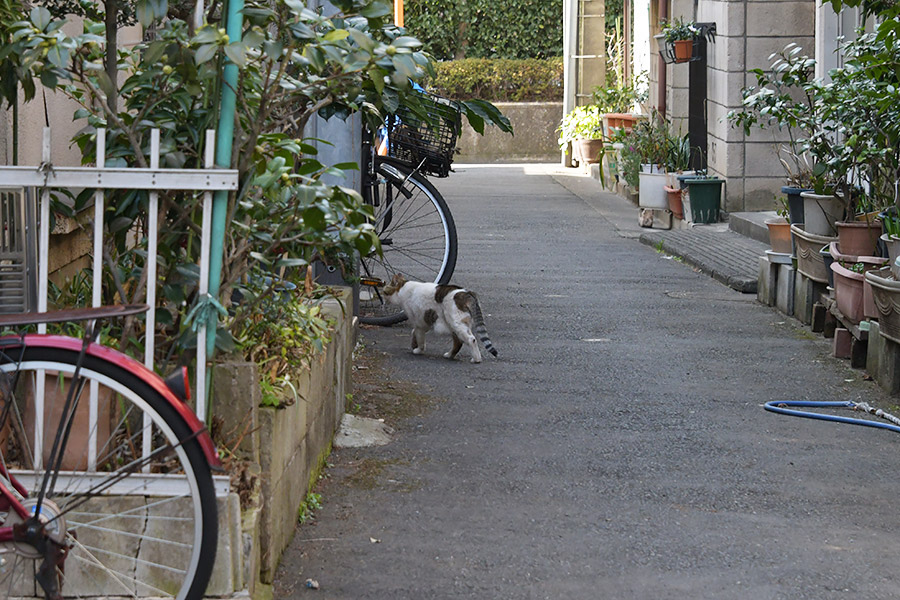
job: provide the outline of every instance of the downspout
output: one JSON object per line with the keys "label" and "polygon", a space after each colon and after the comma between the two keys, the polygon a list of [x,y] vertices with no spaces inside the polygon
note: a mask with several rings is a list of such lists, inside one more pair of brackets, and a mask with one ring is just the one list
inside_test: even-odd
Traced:
{"label": "downspout", "polygon": [[[236,90],[238,83],[238,67],[226,58],[223,73],[223,83],[221,91],[220,113],[216,141],[215,163],[217,167],[230,168],[233,142],[236,107]],[[223,263],[224,243],[228,205],[228,191],[218,191],[214,194],[212,212],[212,228],[210,245],[209,296],[218,301]],[[226,30],[230,44],[242,38],[242,11],[244,4],[243,0],[228,0]],[[212,356],[215,347],[216,325],[217,315],[212,310],[207,330],[207,348],[208,356]]]}
{"label": "downspout", "polygon": [[[666,65],[661,52],[658,56],[658,89],[657,106],[660,114],[664,119],[666,115],[666,97],[667,75]],[[659,21],[668,20],[668,0],[658,0],[658,13]]]}

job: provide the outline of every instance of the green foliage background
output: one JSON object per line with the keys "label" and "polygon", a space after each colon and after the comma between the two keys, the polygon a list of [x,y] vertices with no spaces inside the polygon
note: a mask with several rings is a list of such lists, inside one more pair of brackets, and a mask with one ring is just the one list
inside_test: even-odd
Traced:
{"label": "green foliage background", "polygon": [[470,58],[461,60],[445,61],[435,65],[436,76],[428,82],[429,88],[441,95],[461,100],[479,98],[496,102],[560,101],[562,97],[563,83],[563,58],[535,59],[494,59]]}
{"label": "green foliage background", "polygon": [[426,50],[439,60],[467,58],[496,58],[519,59],[556,57],[562,55],[563,24],[563,0],[406,0],[405,24],[410,33],[424,43]]}

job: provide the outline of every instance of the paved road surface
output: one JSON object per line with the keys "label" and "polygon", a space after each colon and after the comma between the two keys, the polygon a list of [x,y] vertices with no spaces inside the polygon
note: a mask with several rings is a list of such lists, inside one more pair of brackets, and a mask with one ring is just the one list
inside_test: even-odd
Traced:
{"label": "paved road surface", "polygon": [[[829,343],[773,311],[635,240],[636,211],[579,176],[549,174],[553,167],[461,167],[450,179],[437,182],[450,202],[459,229],[460,255],[455,281],[479,293],[500,358],[477,365],[439,358],[446,340],[432,341],[426,358],[409,354],[407,326],[362,331],[367,353],[389,377],[393,401],[413,388],[438,399],[418,416],[396,421],[397,439],[387,447],[335,452],[316,522],[300,527],[276,577],[275,598],[416,600],[454,598],[505,599],[900,599],[897,465],[900,436],[884,431],[772,415],[760,405],[779,398],[868,399],[891,405],[874,384],[829,355]],[[308,577],[320,582],[318,592],[302,587]]]}

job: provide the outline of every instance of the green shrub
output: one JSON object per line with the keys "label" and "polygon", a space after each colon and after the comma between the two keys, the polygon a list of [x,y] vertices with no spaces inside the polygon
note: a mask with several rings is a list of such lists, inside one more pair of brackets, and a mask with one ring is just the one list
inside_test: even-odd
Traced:
{"label": "green shrub", "polygon": [[436,78],[428,84],[438,94],[460,100],[479,98],[495,102],[511,101],[515,102],[530,101],[561,101],[563,88],[563,62],[561,58],[516,60],[510,59],[467,59],[443,62],[436,64]]}
{"label": "green shrub", "polygon": [[406,0],[405,24],[410,33],[425,44],[425,48],[436,58],[443,60],[466,58],[546,58],[562,55],[563,0]]}

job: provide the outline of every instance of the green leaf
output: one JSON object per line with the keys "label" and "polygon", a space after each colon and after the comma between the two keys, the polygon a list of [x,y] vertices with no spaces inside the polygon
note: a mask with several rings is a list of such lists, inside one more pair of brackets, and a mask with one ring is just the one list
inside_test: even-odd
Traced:
{"label": "green leaf", "polygon": [[61,69],[66,67],[68,60],[68,50],[62,47],[58,43],[50,47],[47,57],[48,62]]}
{"label": "green leaf", "polygon": [[423,43],[414,37],[408,36],[401,36],[394,40],[391,45],[400,48],[414,48],[421,47]]}
{"label": "green leaf", "polygon": [[218,47],[216,44],[204,44],[197,49],[194,55],[194,60],[196,65],[200,65],[212,59],[216,54]]}
{"label": "green leaf", "polygon": [[393,14],[393,6],[388,2],[384,0],[375,0],[360,10],[360,14],[368,19],[373,19],[388,16]]}
{"label": "green leaf", "polygon": [[351,35],[349,31],[344,29],[335,29],[328,32],[324,35],[324,40],[331,42],[343,40]]}
{"label": "green leaf", "polygon": [[275,262],[274,266],[275,268],[288,267],[286,268],[295,267],[301,267],[309,265],[308,261],[302,258],[281,258]]}
{"label": "green leaf", "polygon": [[224,46],[224,51],[229,60],[242,69],[246,67],[246,54],[244,45],[240,42],[235,42]]}
{"label": "green leaf", "polygon": [[46,8],[42,6],[37,6],[31,9],[30,17],[32,24],[38,29],[43,32],[51,22],[52,18],[50,11]]}
{"label": "green leaf", "polygon": [[364,32],[354,28],[348,30],[353,40],[359,47],[368,52],[371,52],[377,46],[377,42]]}
{"label": "green leaf", "polygon": [[135,3],[135,16],[140,24],[145,28],[150,26],[155,19],[155,14],[154,7],[149,0],[137,0]]}

